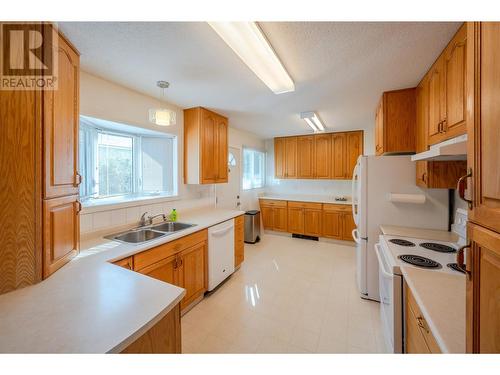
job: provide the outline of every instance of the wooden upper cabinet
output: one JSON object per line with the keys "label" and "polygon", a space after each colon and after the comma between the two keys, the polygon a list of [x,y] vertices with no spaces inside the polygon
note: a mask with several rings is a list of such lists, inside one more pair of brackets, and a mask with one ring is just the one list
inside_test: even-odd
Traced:
{"label": "wooden upper cabinet", "polygon": [[415,137],[409,135],[415,134],[416,125],[415,88],[384,92],[380,101],[376,112],[375,137],[376,147],[376,155],[389,154],[395,154],[414,153],[416,148]]}
{"label": "wooden upper cabinet", "polygon": [[297,139],[297,178],[301,179],[306,178],[304,179],[314,178],[314,162],[315,158],[314,151],[314,136],[300,136],[295,139]]}
{"label": "wooden upper cabinet", "polygon": [[500,234],[500,133],[499,129],[500,107],[498,100],[500,89],[500,23],[491,22],[476,24],[470,24],[470,33],[474,35],[474,42],[468,51],[468,102],[472,104],[468,112],[468,149],[467,162],[473,177],[468,181],[472,183],[472,209],[469,213],[469,220],[494,231]]}
{"label": "wooden upper cabinet", "polygon": [[468,238],[472,241],[467,253],[468,257],[466,264],[468,274],[466,288],[466,348],[468,353],[500,353],[500,305],[499,301],[500,289],[500,233],[492,231],[477,225],[468,223]]}
{"label": "wooden upper cabinet", "polygon": [[457,136],[466,133],[466,93],[467,51],[467,25],[463,24],[427,74],[429,82],[429,111],[428,134],[428,144],[432,145]]}
{"label": "wooden upper cabinet", "polygon": [[285,156],[285,138],[274,138],[274,154],[275,176],[277,178],[285,178],[286,161]]}
{"label": "wooden upper cabinet", "polygon": [[79,213],[81,209],[81,205],[78,200],[78,196],[74,195],[47,200],[43,200],[43,277],[45,278],[49,276],[67,263],[79,253]]}
{"label": "wooden upper cabinet", "polygon": [[184,110],[184,180],[186,184],[203,184],[224,183],[228,181],[227,159],[228,151],[228,121],[225,117],[201,107],[197,107]]}
{"label": "wooden upper cabinet", "polygon": [[332,179],[344,179],[346,175],[346,149],[347,151],[346,142],[346,133],[334,133],[332,136],[332,154],[333,158],[332,167]]}
{"label": "wooden upper cabinet", "polygon": [[466,61],[467,29],[465,23],[458,31],[445,51],[444,60],[446,83],[446,116],[444,119],[443,130],[446,134],[447,139],[466,132],[466,89],[465,85],[466,79]]}
{"label": "wooden upper cabinet", "polygon": [[313,159],[314,177],[317,179],[327,179],[331,178],[332,164],[332,145],[331,147],[332,135],[330,134],[319,134],[314,136],[314,161]]}
{"label": "wooden upper cabinet", "polygon": [[286,137],[285,140],[285,178],[297,178],[297,137]]}
{"label": "wooden upper cabinet", "polygon": [[44,198],[52,198],[67,195],[78,194],[81,177],[77,172],[78,162],[79,116],[79,55],[61,35],[58,39],[57,54],[58,62],[57,66],[58,82],[58,90],[44,90],[43,95],[44,137],[44,174],[45,178],[44,189]]}
{"label": "wooden upper cabinet", "polygon": [[352,179],[354,168],[360,155],[363,155],[363,131],[356,131],[352,132],[347,132],[346,135],[346,176],[344,176],[348,179]]}

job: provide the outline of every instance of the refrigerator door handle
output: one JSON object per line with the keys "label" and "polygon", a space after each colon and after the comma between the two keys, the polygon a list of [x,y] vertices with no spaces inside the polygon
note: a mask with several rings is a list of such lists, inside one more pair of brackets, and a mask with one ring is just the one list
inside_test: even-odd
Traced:
{"label": "refrigerator door handle", "polygon": [[368,239],[367,237],[365,238],[360,237],[357,229],[354,229],[352,232],[352,236],[354,240],[357,244],[360,244],[362,240],[363,241],[367,241]]}
{"label": "refrigerator door handle", "polygon": [[359,225],[359,220],[357,212],[358,211],[357,206],[358,197],[355,195],[356,191],[356,181],[358,178],[358,164],[356,164],[355,168],[354,168],[352,181],[351,190],[352,207],[353,217],[354,221],[357,226]]}

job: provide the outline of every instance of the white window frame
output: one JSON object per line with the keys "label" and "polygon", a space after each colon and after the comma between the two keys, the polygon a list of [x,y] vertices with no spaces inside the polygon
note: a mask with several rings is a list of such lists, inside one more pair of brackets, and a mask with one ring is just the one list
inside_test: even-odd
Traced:
{"label": "white window frame", "polygon": [[[267,158],[266,152],[263,151],[255,148],[243,146],[242,153],[242,177],[241,186],[243,191],[245,191],[264,188],[266,184],[266,156]],[[262,185],[256,186],[252,183],[251,187],[245,188],[244,180],[245,174],[245,151],[257,152],[263,155],[262,162]]]}
{"label": "white window frame", "polygon": [[[86,161],[87,169],[92,169],[90,175],[92,179],[86,179],[82,182],[84,193],[80,195],[82,200],[95,201],[115,198],[117,197],[135,199],[158,196],[167,197],[176,197],[178,194],[178,165],[177,136],[168,134],[154,135],[135,134],[130,132],[110,130],[88,124],[84,124],[80,123],[80,129],[88,138],[87,148],[89,144],[94,148],[90,154],[84,156],[89,159]],[[97,170],[98,166],[98,134],[106,134],[130,137],[132,138],[132,154],[133,158],[132,169],[133,176],[132,187],[132,192],[123,194],[98,196],[98,174]],[[143,138],[167,138],[172,139],[172,151],[173,155],[172,168],[172,191],[143,192],[142,186],[142,153],[141,146]]]}

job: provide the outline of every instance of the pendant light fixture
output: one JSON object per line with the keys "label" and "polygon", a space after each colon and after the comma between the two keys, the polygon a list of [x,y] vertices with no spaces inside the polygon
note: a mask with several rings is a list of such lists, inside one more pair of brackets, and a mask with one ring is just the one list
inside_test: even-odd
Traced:
{"label": "pendant light fixture", "polygon": [[[162,108],[158,108],[154,109],[149,109],[149,120],[150,122],[160,126],[166,126],[175,125],[176,121],[176,112],[168,109]],[[157,81],[157,85],[161,90],[162,94],[161,95],[161,100],[164,101],[164,95],[165,89],[169,87],[169,82],[161,80]]]}

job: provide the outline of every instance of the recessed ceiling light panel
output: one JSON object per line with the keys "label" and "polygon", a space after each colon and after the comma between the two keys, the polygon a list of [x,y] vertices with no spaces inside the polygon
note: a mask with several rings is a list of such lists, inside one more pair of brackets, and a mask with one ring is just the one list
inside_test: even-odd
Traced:
{"label": "recessed ceiling light panel", "polygon": [[307,112],[302,112],[300,115],[301,119],[304,119],[308,125],[312,128],[314,132],[324,132],[326,129],[324,125],[315,112],[311,111]]}
{"label": "recessed ceiling light panel", "polygon": [[294,83],[270,44],[256,22],[208,22],[213,29],[258,77],[276,94],[280,94],[295,91]]}

